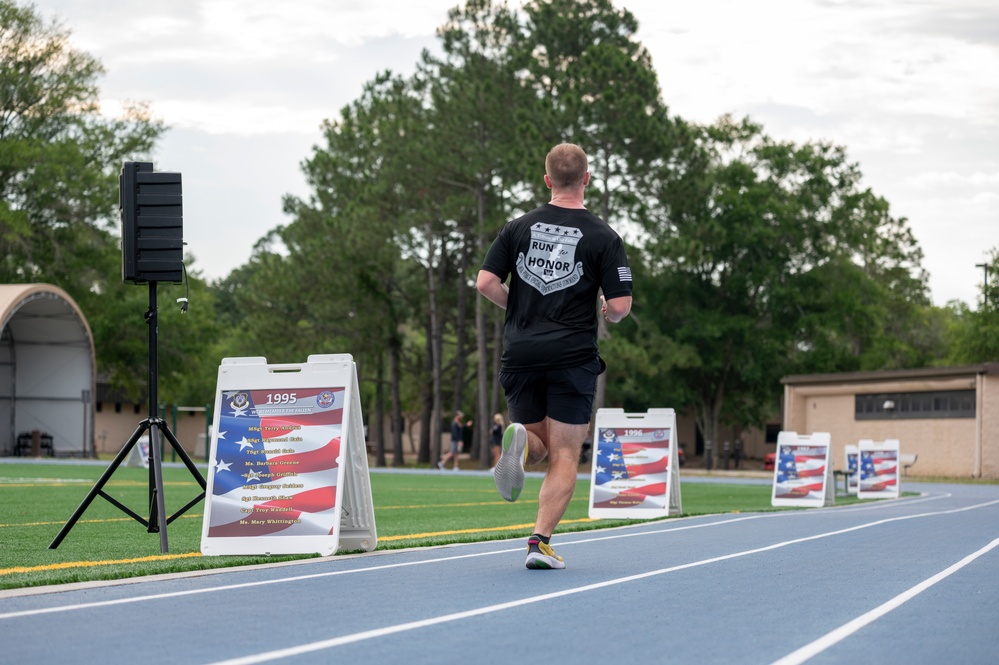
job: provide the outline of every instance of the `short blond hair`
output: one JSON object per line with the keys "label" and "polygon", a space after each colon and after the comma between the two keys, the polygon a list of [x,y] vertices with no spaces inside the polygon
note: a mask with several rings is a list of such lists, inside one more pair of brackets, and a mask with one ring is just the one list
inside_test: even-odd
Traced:
{"label": "short blond hair", "polygon": [[573,189],[581,186],[588,168],[587,156],[581,147],[575,144],[567,143],[555,145],[548,153],[545,160],[545,170],[551,181],[554,188],[563,189]]}

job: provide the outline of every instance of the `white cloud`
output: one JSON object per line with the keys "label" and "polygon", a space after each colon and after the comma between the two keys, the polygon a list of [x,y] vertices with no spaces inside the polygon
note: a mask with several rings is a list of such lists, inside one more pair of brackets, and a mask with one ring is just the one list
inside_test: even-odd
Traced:
{"label": "white cloud", "polygon": [[[954,171],[925,171],[912,178],[906,180],[907,185],[916,188],[924,188],[942,185],[953,186],[960,185],[979,187],[987,186],[992,187],[999,186],[999,171],[988,173],[980,171],[965,174]],[[999,196],[994,192],[982,193],[987,194],[994,198]]]}
{"label": "white cloud", "polygon": [[[155,116],[169,118],[171,126],[192,129],[211,134],[223,134],[232,136],[249,137],[279,133],[295,133],[315,136],[327,109],[275,104],[259,104],[249,105],[237,99],[205,100],[194,101],[171,99],[162,99],[155,104]],[[120,115],[122,100],[103,100],[102,113],[109,116]]]}
{"label": "white cloud", "polygon": [[[653,55],[668,102],[682,115],[688,114],[705,123],[716,118],[718,108],[767,104],[792,104],[827,114],[850,114],[862,109],[868,114],[913,115],[932,114],[990,124],[999,122],[996,111],[999,98],[994,77],[983,76],[982,72],[999,71],[999,51],[995,44],[970,43],[951,33],[932,34],[900,29],[933,8],[934,3],[865,2],[849,3],[812,3],[795,0],[760,2],[707,1],[679,8],[654,9],[652,2],[625,3],[640,18],[662,16],[639,34]],[[671,25],[670,14],[683,21],[683,32]]]}
{"label": "white cloud", "polygon": [[99,57],[108,71],[102,86],[104,112],[114,114],[124,100],[151,100],[154,114],[172,127],[197,129],[212,133],[250,136],[278,132],[317,132],[321,122],[360,94],[363,83],[385,68],[411,72],[423,46],[433,44],[435,28],[444,20],[451,3],[440,0],[417,2],[299,0],[280,2],[253,0],[208,0],[180,3],[142,3],[141,10],[125,11],[105,0],[47,0],[41,10],[58,14],[72,32],[74,45]]}

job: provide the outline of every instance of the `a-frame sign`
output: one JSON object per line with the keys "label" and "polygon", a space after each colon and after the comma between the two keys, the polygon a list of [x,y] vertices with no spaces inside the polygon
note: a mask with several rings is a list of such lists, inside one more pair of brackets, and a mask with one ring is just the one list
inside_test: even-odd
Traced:
{"label": "a-frame sign", "polygon": [[673,409],[655,408],[643,413],[626,413],[621,409],[599,409],[596,414],[589,512],[590,518],[633,519],[649,519],[677,515],[682,513],[675,414]]}
{"label": "a-frame sign", "polygon": [[355,365],[350,355],[311,355],[305,364],[268,364],[263,357],[224,358],[219,368],[201,549],[204,555],[318,553],[326,556],[339,551],[373,551],[377,540]]}
{"label": "a-frame sign", "polygon": [[771,504],[775,506],[820,507],[835,504],[835,490],[831,460],[831,438],[829,433],[821,432],[805,435],[785,431],[778,434],[777,449],[777,459],[775,464]]}

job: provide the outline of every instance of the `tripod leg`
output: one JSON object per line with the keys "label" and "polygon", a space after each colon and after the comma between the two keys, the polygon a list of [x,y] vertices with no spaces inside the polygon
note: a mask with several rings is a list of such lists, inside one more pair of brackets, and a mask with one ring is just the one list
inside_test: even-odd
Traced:
{"label": "tripod leg", "polygon": [[56,549],[61,542],[89,506],[93,500],[97,496],[128,454],[136,444],[141,435],[149,429],[151,425],[148,419],[141,422],[139,426],[116,456],[86,497],[57,535],[50,545],[48,549]]}
{"label": "tripod leg", "polygon": [[165,421],[160,420],[157,424],[160,429],[178,455],[191,473],[201,486],[204,491],[207,487],[207,483],[197,467],[175,436],[170,430]]}
{"label": "tripod leg", "polygon": [[[161,454],[158,427],[150,427],[150,480],[152,491],[148,532],[152,533],[158,530],[160,535],[161,553],[168,553],[167,521],[166,517],[162,475]],[[158,419],[152,419],[157,426],[161,423]]]}
{"label": "tripod leg", "polygon": [[201,486],[202,492],[188,503],[167,519],[167,523],[171,522],[205,498],[207,488],[207,484],[200,472],[175,436],[171,431],[164,420],[160,419],[157,423],[158,426],[175,451],[181,458],[193,476]]}

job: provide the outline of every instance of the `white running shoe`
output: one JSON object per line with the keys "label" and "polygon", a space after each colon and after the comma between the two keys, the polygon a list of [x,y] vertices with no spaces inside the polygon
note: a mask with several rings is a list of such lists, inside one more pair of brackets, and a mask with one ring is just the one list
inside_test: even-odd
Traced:
{"label": "white running shoe", "polygon": [[496,486],[500,494],[506,501],[513,502],[518,498],[523,488],[525,475],[524,468],[528,449],[527,442],[527,432],[523,425],[516,423],[511,423],[506,429],[503,436],[502,451],[500,458],[495,467],[493,473]]}

